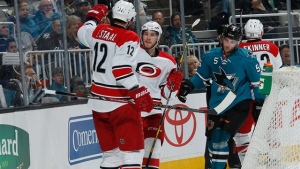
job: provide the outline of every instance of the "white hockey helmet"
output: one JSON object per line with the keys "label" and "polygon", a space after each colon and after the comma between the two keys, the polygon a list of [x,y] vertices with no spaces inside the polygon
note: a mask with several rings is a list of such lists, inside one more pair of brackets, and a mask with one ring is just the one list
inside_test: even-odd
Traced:
{"label": "white hockey helmet", "polygon": [[156,22],[154,21],[150,21],[146,23],[141,27],[141,33],[146,30],[154,31],[158,33],[158,38],[159,40],[162,34],[162,30],[161,26]]}
{"label": "white hockey helmet", "polygon": [[125,22],[128,22],[132,20],[132,18],[134,22],[136,14],[135,9],[132,3],[121,0],[119,0],[114,6],[112,9],[112,17],[113,19],[117,19],[121,20]]}
{"label": "white hockey helmet", "polygon": [[[148,30],[150,31],[154,31],[158,33],[158,37],[156,45],[153,46],[156,47],[158,45],[160,38],[162,34],[162,29],[161,27],[157,22],[153,21],[148,21],[148,22],[144,24],[141,28],[141,32],[140,33],[142,38],[142,36],[144,31]],[[141,38],[140,37],[141,41],[141,44],[144,45],[143,43],[143,39]]]}
{"label": "white hockey helmet", "polygon": [[244,28],[245,30],[245,36],[248,38],[257,39],[261,39],[264,31],[263,29],[263,25],[260,20],[256,19],[249,19],[246,24]]}

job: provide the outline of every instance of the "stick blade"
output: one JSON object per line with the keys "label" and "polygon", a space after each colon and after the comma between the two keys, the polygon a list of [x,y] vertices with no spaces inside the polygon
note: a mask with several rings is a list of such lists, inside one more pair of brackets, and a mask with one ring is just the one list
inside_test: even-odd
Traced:
{"label": "stick blade", "polygon": [[229,93],[227,95],[219,105],[214,108],[214,109],[217,113],[218,114],[219,114],[225,110],[235,99],[236,98],[236,94],[231,91],[229,91]]}
{"label": "stick blade", "polygon": [[192,28],[198,24],[200,24],[198,23],[202,20],[199,18],[197,19],[196,19],[192,25]]}

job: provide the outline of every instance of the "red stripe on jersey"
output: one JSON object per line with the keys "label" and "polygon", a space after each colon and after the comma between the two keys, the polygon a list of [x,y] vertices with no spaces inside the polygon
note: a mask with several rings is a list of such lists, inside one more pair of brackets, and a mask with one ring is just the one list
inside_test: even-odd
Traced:
{"label": "red stripe on jersey", "polygon": [[98,84],[92,83],[91,90],[93,94],[101,96],[106,96],[120,98],[129,98],[130,92],[129,90],[125,88],[109,87]]}
{"label": "red stripe on jersey", "polygon": [[129,66],[123,66],[121,67],[114,67],[112,68],[112,72],[115,78],[117,79],[122,77],[127,76],[133,73],[132,68]]}
{"label": "red stripe on jersey", "polygon": [[93,38],[102,40],[106,41],[110,41],[116,43],[116,45],[120,47],[121,46],[125,43],[128,42],[135,42],[139,43],[139,36],[134,32],[130,30],[124,29],[126,28],[120,27],[115,25],[113,26],[109,24],[99,24],[94,31],[92,37],[93,35]]}

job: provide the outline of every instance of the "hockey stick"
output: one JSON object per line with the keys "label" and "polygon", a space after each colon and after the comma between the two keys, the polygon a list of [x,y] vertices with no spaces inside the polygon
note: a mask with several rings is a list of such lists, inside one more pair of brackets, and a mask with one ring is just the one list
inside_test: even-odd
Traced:
{"label": "hockey stick", "polygon": [[[67,96],[85,98],[90,99],[94,99],[99,100],[116,102],[123,103],[129,103],[133,104],[135,103],[131,100],[120,99],[116,99],[105,97],[97,96],[93,96],[79,95],[81,94],[63,92],[53,90],[43,89],[46,95],[47,94],[60,95]],[[202,113],[207,114],[216,115],[218,114],[214,109],[210,110],[202,110],[191,108],[179,106],[169,105],[158,104],[154,104],[154,107],[159,108],[173,109],[185,111],[189,111],[197,113]]]}
{"label": "hockey stick", "polygon": [[[190,38],[191,34],[190,33],[187,39],[186,37],[186,42],[184,46],[183,51],[181,56],[179,65],[178,66],[178,70],[181,66],[181,64],[183,60],[185,50],[187,49],[188,42]],[[192,31],[193,28],[200,23],[201,19],[199,18],[195,20],[192,25],[190,30]]]}
{"label": "hockey stick", "polygon": [[[153,141],[150,151],[146,164],[146,166],[141,168],[144,169],[150,169],[148,168],[150,161],[150,160],[152,156],[156,142],[158,138],[159,133],[162,126],[162,124],[164,120],[165,113],[167,109],[168,108],[165,108],[162,114],[162,116],[160,120],[158,129],[157,130],[156,135]],[[167,99],[166,104],[168,105],[173,91],[174,85],[174,83],[171,87],[169,95]]]}

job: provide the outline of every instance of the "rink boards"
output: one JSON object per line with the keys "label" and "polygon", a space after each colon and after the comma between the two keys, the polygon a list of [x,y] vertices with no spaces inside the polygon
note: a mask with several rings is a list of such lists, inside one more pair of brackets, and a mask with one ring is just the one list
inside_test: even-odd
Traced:
{"label": "rink boards", "polygon": [[[74,169],[98,168],[101,161],[102,154],[94,128],[90,109],[84,104],[77,104],[68,106],[12,112],[0,114],[0,169],[10,169],[14,168],[31,169],[51,169],[55,168]],[[179,168],[192,169],[201,169],[204,165],[204,160],[203,158],[206,140],[205,134],[205,115],[198,113],[188,112],[177,110],[166,110],[165,121],[166,138],[164,143],[161,161],[161,169],[175,169]],[[183,104],[177,100],[170,101],[169,105],[175,105],[186,106],[192,108],[206,108],[205,93],[196,93],[188,96],[188,102]]]}

